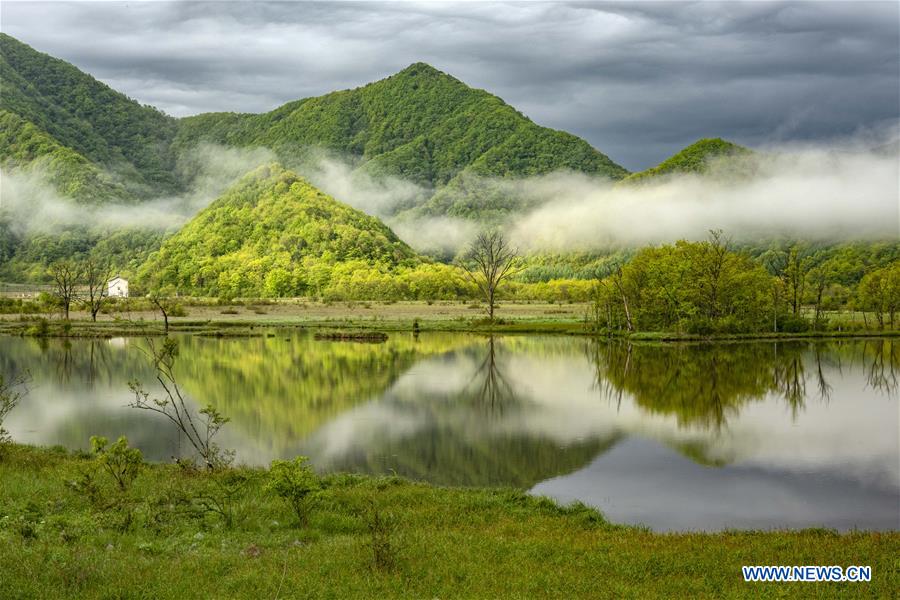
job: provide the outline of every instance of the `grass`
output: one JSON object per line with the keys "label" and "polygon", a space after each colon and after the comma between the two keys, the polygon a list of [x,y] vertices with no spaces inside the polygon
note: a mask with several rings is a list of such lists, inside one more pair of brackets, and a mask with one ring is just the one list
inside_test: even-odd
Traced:
{"label": "grass", "polygon": [[[146,465],[129,491],[121,492],[97,474],[101,492],[95,502],[65,484],[95,469],[93,458],[14,444],[0,461],[0,596],[7,598],[216,598],[397,597],[424,598],[542,597],[639,598],[668,597],[835,597],[849,594],[888,598],[900,585],[900,533],[838,533],[824,530],[663,534],[607,523],[597,511],[578,505],[567,507],[514,490],[442,488],[398,479],[335,475],[322,478],[323,490],[305,528],[298,525],[288,504],[264,491],[265,470],[239,470],[251,479],[232,500],[234,523],[229,527],[219,515],[179,512],[176,498],[201,494],[210,487],[210,476],[171,465]],[[743,583],[740,566],[756,564],[872,566],[872,583]],[[382,529],[377,540],[393,554],[387,568],[377,568],[373,559],[372,504],[378,507]]]}
{"label": "grass", "polygon": [[[567,305],[564,313],[547,316],[546,305],[516,304],[504,305],[500,317],[492,322],[458,304],[447,304],[436,308],[425,303],[408,302],[359,309],[354,306],[314,305],[285,305],[263,313],[240,313],[216,309],[191,310],[186,317],[170,318],[170,331],[220,337],[265,335],[267,329],[351,330],[389,333],[397,331],[448,331],[452,332],[526,334],[603,335],[586,326],[584,316],[587,305]],[[160,335],[164,333],[162,323],[154,313],[131,313],[114,319],[106,318],[93,322],[76,313],[70,322],[50,318],[43,327],[40,319],[7,317],[0,319],[0,334],[45,337],[100,337]],[[854,315],[838,313],[828,316],[832,324],[838,323],[842,329],[800,332],[758,332],[742,334],[714,334],[706,335],[667,331],[655,332],[613,332],[613,336],[639,341],[680,341],[884,337],[900,336],[900,329],[863,329],[858,326],[847,327],[847,323],[854,323]]]}

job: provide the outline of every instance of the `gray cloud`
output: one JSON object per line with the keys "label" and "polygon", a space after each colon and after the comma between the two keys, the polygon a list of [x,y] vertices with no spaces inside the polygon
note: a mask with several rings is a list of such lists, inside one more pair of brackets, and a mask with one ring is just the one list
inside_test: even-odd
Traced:
{"label": "gray cloud", "polygon": [[645,168],[701,136],[723,136],[751,146],[797,140],[824,141],[895,122],[900,112],[900,6],[893,2],[785,2],[473,3],[441,3],[79,2],[53,3],[5,1],[0,9],[2,30],[44,51],[69,61],[129,95],[178,116],[213,110],[266,111],[292,99],[360,85],[386,76],[415,61],[424,60],[474,86],[494,92],[539,123],[577,133],[630,169]]}

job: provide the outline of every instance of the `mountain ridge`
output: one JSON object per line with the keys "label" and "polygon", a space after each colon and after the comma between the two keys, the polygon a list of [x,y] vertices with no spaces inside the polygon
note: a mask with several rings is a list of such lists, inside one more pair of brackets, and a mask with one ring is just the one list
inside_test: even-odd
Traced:
{"label": "mountain ridge", "polygon": [[[348,159],[358,171],[374,177],[395,176],[422,186],[431,197],[460,176],[518,177],[544,174],[557,170],[573,170],[618,180],[629,172],[578,136],[540,126],[497,96],[473,87],[425,62],[416,62],[388,77],[352,88],[292,101],[270,111],[258,113],[216,112],[175,119],[152,107],[145,106],[106,85],[71,64],[41,52],[6,34],[0,34],[0,76],[5,86],[0,108],[17,116],[126,184],[130,193],[139,198],[185,190],[192,174],[179,172],[179,159],[199,144],[209,142],[229,147],[259,146],[273,150],[281,162],[296,168],[320,149]],[[10,156],[22,153],[0,146],[0,159],[9,164]]]}

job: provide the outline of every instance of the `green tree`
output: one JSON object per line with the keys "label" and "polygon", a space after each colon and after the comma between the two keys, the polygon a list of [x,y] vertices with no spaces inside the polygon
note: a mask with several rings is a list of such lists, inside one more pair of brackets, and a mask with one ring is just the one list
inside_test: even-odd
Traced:
{"label": "green tree", "polygon": [[862,278],[857,292],[859,305],[862,310],[873,312],[878,323],[879,329],[884,329],[886,314],[891,328],[895,327],[895,315],[900,309],[900,263],[896,263],[890,266],[874,270]]}

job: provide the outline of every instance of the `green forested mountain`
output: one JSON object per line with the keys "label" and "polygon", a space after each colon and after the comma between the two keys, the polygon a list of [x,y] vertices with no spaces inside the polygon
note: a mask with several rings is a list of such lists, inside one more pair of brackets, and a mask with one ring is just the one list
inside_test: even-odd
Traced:
{"label": "green forested mountain", "polygon": [[720,138],[705,138],[693,143],[657,165],[644,171],[633,173],[624,178],[623,183],[643,182],[666,175],[672,175],[682,173],[707,173],[716,161],[733,157],[746,157],[752,154],[751,150]]}
{"label": "green forested mountain", "polygon": [[[0,77],[2,84],[1,108],[54,139],[58,144],[79,154],[88,160],[118,174],[142,195],[156,195],[177,188],[171,143],[178,122],[154,108],[141,105],[66,62],[41,53],[5,34],[0,34]],[[5,159],[19,151],[6,148],[4,143],[0,155]]]}
{"label": "green forested mountain", "polygon": [[337,263],[359,261],[371,267],[413,265],[418,261],[414,252],[380,221],[339,202],[315,188],[308,181],[276,164],[257,169],[243,178],[164,243],[158,252],[152,254],[142,269],[141,278],[153,287],[171,286],[178,290],[220,296],[270,296],[301,295],[327,285],[331,268]]}
{"label": "green forested mountain", "polygon": [[[48,56],[5,34],[0,34],[0,165],[5,171],[37,174],[61,196],[82,204],[131,203],[181,193],[192,185],[191,151],[204,142],[240,148],[270,148],[285,165],[302,166],[323,151],[347,161],[360,173],[375,177],[395,176],[422,186],[424,204],[415,208],[417,214],[463,216],[486,221],[497,220],[518,207],[516,200],[493,188],[491,182],[503,177],[536,175],[562,169],[621,179],[628,172],[576,136],[538,126],[500,99],[419,62],[392,76],[366,86],[295,101],[264,114],[213,113],[178,120],[134,101],[64,61]],[[88,253],[114,232],[98,230],[89,223],[70,227],[57,234],[24,232],[9,213],[0,214],[0,279],[42,278],[48,263],[73,253]],[[115,242],[117,265],[127,276],[161,235],[158,231],[150,235],[121,234]],[[132,252],[125,246],[132,238],[136,244]]]}
{"label": "green forested mountain", "polygon": [[[94,164],[115,172],[151,195],[176,189],[180,183],[176,167],[177,157],[205,141],[229,146],[264,147],[274,150],[282,161],[294,165],[308,156],[311,150],[326,150],[350,160],[370,175],[394,175],[438,191],[463,175],[499,177],[535,175],[565,169],[621,179],[628,172],[578,137],[539,126],[495,96],[472,87],[423,63],[416,63],[394,75],[362,87],[295,101],[264,114],[210,113],[178,120],[131,100],[68,63],[39,52],[5,34],[0,34],[0,76],[4,85],[0,107],[22,121],[19,127],[29,127],[57,143],[40,147],[44,154],[68,149]],[[23,152],[5,140],[2,150],[3,159],[24,159]]]}
{"label": "green forested mountain", "polygon": [[175,143],[176,148],[190,147],[200,141],[243,146],[264,146],[275,150],[283,160],[291,161],[314,147],[353,157],[364,171],[374,175],[390,174],[433,188],[441,188],[464,173],[494,176],[542,174],[562,168],[621,178],[628,172],[576,136],[538,126],[494,95],[468,87],[457,79],[419,62],[390,77],[358,88],[289,103],[269,113],[257,115],[225,113],[199,115],[181,120]]}

